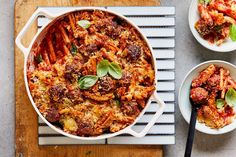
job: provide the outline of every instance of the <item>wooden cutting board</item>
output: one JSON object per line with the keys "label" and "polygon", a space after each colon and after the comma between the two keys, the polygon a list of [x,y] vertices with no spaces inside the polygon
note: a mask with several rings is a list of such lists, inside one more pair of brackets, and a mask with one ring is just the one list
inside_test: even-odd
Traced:
{"label": "wooden cutting board", "polygon": [[[78,145],[56,146],[38,146],[38,130],[37,115],[32,106],[28,98],[24,83],[23,72],[23,67],[24,59],[23,55],[19,49],[15,45],[15,101],[16,107],[15,112],[16,116],[15,127],[15,141],[16,157],[84,157],[82,156],[91,157],[105,157],[103,156],[115,157],[163,157],[163,150],[162,146],[132,145]],[[23,27],[29,18],[38,6],[149,6],[160,5],[159,0],[99,0],[16,0],[15,4],[14,29],[15,37],[20,31]],[[36,23],[35,23],[24,37],[23,42],[27,46],[37,30]]]}

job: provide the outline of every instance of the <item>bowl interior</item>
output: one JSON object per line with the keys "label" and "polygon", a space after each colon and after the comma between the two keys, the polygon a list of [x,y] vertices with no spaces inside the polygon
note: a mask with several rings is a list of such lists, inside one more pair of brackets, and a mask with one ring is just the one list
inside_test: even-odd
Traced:
{"label": "bowl interior", "polygon": [[191,31],[193,35],[200,44],[209,49],[214,51],[221,52],[227,52],[231,51],[236,50],[236,43],[234,42],[229,38],[223,43],[219,46],[215,45],[217,44],[212,44],[202,38],[197,31],[194,26],[195,26],[195,23],[199,20],[198,5],[198,0],[192,0],[191,4],[189,8],[189,13],[188,17],[189,21],[189,26]]}
{"label": "bowl interior", "polygon": [[[199,72],[200,72],[205,69],[211,64],[215,64],[216,65],[221,66],[229,70],[232,78],[235,79],[236,79],[236,67],[233,65],[227,62],[221,61],[209,61],[200,64],[192,69],[186,76],[180,88],[179,93],[179,107],[182,114],[185,120],[189,123],[191,114],[191,105],[189,100],[190,88],[192,80],[198,76]],[[212,129],[208,127],[204,124],[197,121],[196,125],[196,129],[204,133],[211,134],[222,134],[230,131],[236,128],[236,120],[234,120],[233,123],[230,124],[220,129]],[[234,108],[235,110],[236,108],[236,107]]]}

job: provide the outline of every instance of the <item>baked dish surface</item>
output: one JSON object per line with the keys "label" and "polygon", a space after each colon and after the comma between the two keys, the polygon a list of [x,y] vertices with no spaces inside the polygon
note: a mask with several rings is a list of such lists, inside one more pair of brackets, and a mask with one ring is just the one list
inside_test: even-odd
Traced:
{"label": "baked dish surface", "polygon": [[80,136],[97,136],[106,133],[111,133],[116,132],[132,124],[146,105],[149,98],[153,93],[155,89],[155,74],[151,51],[138,31],[129,23],[113,14],[97,10],[91,11],[80,11],[72,12],[56,20],[53,24],[48,26],[43,38],[34,44],[27,60],[27,73],[28,85],[33,99],[40,112],[50,123],[68,133]]}

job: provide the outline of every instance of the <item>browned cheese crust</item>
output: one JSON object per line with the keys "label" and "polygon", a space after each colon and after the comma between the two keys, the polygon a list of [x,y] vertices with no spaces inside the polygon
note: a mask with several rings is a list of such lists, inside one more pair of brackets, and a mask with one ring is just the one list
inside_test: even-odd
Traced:
{"label": "browned cheese crust", "polygon": [[[57,20],[48,30],[43,40],[34,45],[32,50],[28,58],[27,71],[28,83],[31,94],[36,105],[43,116],[54,125],[68,133],[80,136],[96,136],[108,132],[116,132],[124,128],[133,123],[136,118],[145,106],[149,98],[155,89],[154,84],[155,75],[151,52],[144,40],[135,28],[122,19],[116,16],[106,12],[96,10],[94,11],[79,11],[71,13]],[[97,75],[97,64],[104,59],[114,62],[120,66],[122,70],[122,79],[115,79],[108,74],[106,76],[99,78],[95,85],[90,88],[85,90],[81,90],[78,85],[78,79],[86,75]],[[76,23],[81,20],[86,20],[90,22],[89,28],[84,28]]]}

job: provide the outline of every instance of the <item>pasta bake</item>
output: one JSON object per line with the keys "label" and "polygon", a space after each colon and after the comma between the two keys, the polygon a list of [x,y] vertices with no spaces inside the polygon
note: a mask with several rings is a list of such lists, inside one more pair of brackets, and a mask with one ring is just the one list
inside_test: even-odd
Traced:
{"label": "pasta bake", "polygon": [[132,124],[146,105],[149,98],[155,90],[155,74],[151,52],[145,41],[136,29],[130,24],[123,19],[107,12],[96,10],[90,11],[76,11],[68,14],[56,20],[56,22],[46,28],[47,32],[40,42],[34,44],[27,61],[27,75],[29,88],[34,101],[41,114],[51,123],[65,132],[75,135],[87,137],[90,136],[97,136],[106,133],[119,131]]}

